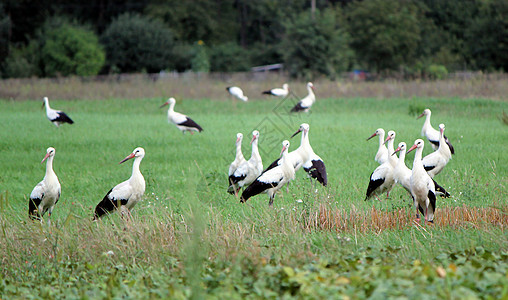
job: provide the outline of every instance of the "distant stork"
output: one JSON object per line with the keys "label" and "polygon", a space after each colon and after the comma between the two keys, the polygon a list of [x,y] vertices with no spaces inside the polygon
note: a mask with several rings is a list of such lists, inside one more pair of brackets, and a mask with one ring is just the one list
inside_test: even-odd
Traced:
{"label": "distant stork", "polygon": [[235,144],[236,147],[236,151],[235,160],[230,164],[228,174],[228,185],[231,185],[232,183],[229,179],[229,177],[233,175],[240,165],[246,162],[242,152],[242,146],[243,134],[241,133],[237,133],[237,138]]}
{"label": "distant stork", "polygon": [[440,173],[447,164],[451,158],[451,152],[449,146],[445,142],[444,135],[445,125],[440,123],[439,127],[440,129],[439,146],[437,150],[424,157],[422,160],[423,165],[425,169],[431,178]]}
{"label": "distant stork", "polygon": [[53,161],[55,154],[55,150],[53,147],[49,147],[44,158],[42,159],[41,163],[47,160],[46,165],[46,172],[43,180],[36,185],[30,195],[29,204],[29,218],[36,220],[40,220],[47,211],[50,218],[55,205],[59,200],[61,192],[61,186],[57,177],[53,169]]}
{"label": "distant stork", "polygon": [[267,171],[262,174],[244,190],[241,196],[241,203],[246,202],[251,197],[264,192],[268,194],[270,199],[269,202],[269,206],[273,206],[273,202],[276,192],[285,184],[294,178],[295,171],[293,166],[290,161],[287,160],[288,150],[290,145],[289,141],[286,140],[282,142],[281,160],[281,164]]}
{"label": "distant stork", "polygon": [[47,117],[55,126],[59,127],[61,124],[66,123],[73,124],[74,122],[67,114],[62,111],[56,110],[51,108],[49,104],[49,100],[47,96],[43,98],[44,102],[43,106],[44,105],[46,109],[46,113]]}
{"label": "distant stork", "polygon": [[374,137],[377,136],[379,137],[379,147],[375,157],[375,161],[376,161],[380,164],[382,164],[388,160],[388,150],[384,142],[385,142],[385,133],[384,129],[380,128],[379,128],[366,140],[369,140]]}
{"label": "distant stork", "polygon": [[117,185],[110,190],[99,204],[95,207],[94,220],[96,220],[106,214],[112,213],[117,209],[121,209],[122,215],[126,214],[130,217],[130,211],[141,199],[145,191],[145,180],[139,169],[140,164],[145,154],[144,148],[138,147],[129,155],[122,160],[120,164],[130,159],[135,158],[133,165],[131,178]]}
{"label": "distant stork", "polygon": [[248,185],[254,181],[263,171],[262,159],[259,153],[258,144],[259,137],[260,135],[259,131],[255,130],[252,133],[252,138],[251,142],[252,148],[252,152],[251,156],[249,160],[241,164],[233,174],[229,176],[230,185],[228,189],[228,193],[237,195],[238,191],[243,187]]}
{"label": "distant stork", "polygon": [[418,206],[422,207],[424,211],[425,220],[432,223],[433,222],[434,214],[436,207],[436,194],[434,181],[432,179],[425,170],[422,161],[422,156],[424,145],[424,141],[421,139],[417,139],[412,147],[406,152],[408,153],[415,149],[416,149],[410,181],[411,191],[414,201],[415,208],[417,209],[416,219],[419,221]]}
{"label": "distant stork", "polygon": [[268,90],[262,92],[262,94],[270,95],[280,97],[286,97],[289,93],[289,88],[287,83],[284,83],[282,87],[283,88],[275,88]]}
{"label": "distant stork", "polygon": [[[418,119],[424,116],[426,117],[422,128],[421,135],[427,138],[431,144],[431,145],[434,150],[438,149],[439,145],[439,131],[433,128],[430,122],[431,114],[431,110],[429,109],[425,109],[421,115],[416,119]],[[445,141],[448,146],[451,153],[452,154],[454,154],[454,149],[452,145],[446,136],[444,136]]]}
{"label": "distant stork", "polygon": [[226,90],[233,96],[242,101],[246,102],[248,101],[248,97],[244,95],[243,90],[240,88],[236,86],[231,86],[226,88]]}
{"label": "distant stork", "polygon": [[168,118],[168,122],[174,123],[176,127],[184,133],[187,131],[191,133],[191,136],[195,132],[199,132],[203,131],[202,127],[198,125],[195,121],[183,114],[174,111],[174,107],[176,102],[175,98],[169,98],[165,103],[160,106],[160,108],[164,107],[165,105],[169,105],[168,114],[167,113]]}
{"label": "distant stork", "polygon": [[290,112],[308,112],[313,104],[314,104],[316,100],[315,95],[313,91],[314,90],[314,86],[312,82],[308,82],[307,84],[307,88],[308,94],[305,98],[301,99],[291,110]]}

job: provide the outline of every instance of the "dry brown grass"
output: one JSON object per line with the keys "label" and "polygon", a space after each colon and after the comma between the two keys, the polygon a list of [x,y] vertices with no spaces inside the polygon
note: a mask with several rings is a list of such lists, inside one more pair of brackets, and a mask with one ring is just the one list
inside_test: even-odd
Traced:
{"label": "dry brown grass", "polygon": [[[172,96],[187,99],[198,99],[207,98],[217,100],[226,100],[230,98],[224,88],[231,85],[240,85],[251,100],[264,98],[260,91],[281,85],[285,82],[289,82],[291,89],[299,96],[304,96],[306,92],[304,81],[292,81],[284,75],[270,74],[237,73],[233,74],[201,74],[185,73],[183,74],[169,74],[162,78],[149,74],[115,75],[90,78],[80,78],[76,77],[45,79],[9,79],[0,81],[0,99],[25,100],[41,99],[44,95],[54,99],[80,100],[85,99],[112,99],[166,98]],[[376,98],[381,99],[397,97],[401,98],[426,97],[482,98],[500,100],[508,100],[508,77],[503,75],[477,75],[469,78],[458,78],[436,81],[415,80],[411,81],[401,81],[391,80],[372,82],[357,82],[346,79],[335,81],[320,79],[314,80],[317,98]]]}

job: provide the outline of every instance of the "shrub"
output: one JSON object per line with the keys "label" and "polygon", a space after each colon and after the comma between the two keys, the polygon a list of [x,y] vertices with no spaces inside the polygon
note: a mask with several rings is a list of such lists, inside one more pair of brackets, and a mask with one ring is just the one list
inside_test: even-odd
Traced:
{"label": "shrub", "polygon": [[441,65],[431,64],[426,69],[426,75],[431,79],[443,79],[448,75],[448,71],[445,66]]}
{"label": "shrub", "polygon": [[216,72],[237,72],[246,71],[250,68],[249,52],[234,42],[230,42],[216,46],[211,48],[210,55],[211,71]]}

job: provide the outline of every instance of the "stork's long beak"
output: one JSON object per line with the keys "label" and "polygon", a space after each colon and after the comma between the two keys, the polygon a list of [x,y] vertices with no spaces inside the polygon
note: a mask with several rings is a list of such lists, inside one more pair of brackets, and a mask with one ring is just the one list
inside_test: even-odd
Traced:
{"label": "stork's long beak", "polygon": [[401,149],[399,146],[392,154],[392,156],[396,154],[397,152],[401,151]]}
{"label": "stork's long beak", "polygon": [[41,108],[44,108],[45,107],[45,103],[44,100]]}
{"label": "stork's long beak", "polygon": [[388,142],[391,138],[391,136],[388,136],[384,142],[383,145],[387,143],[387,140]]}
{"label": "stork's long beak", "polygon": [[287,146],[283,146],[281,151],[280,156],[282,156],[282,155],[287,148],[285,147]]}
{"label": "stork's long beak", "polygon": [[253,142],[256,138],[256,137],[254,134],[250,142],[251,145]]}
{"label": "stork's long beak", "polygon": [[421,114],[416,118],[418,119],[424,116],[426,114],[423,113]]}
{"label": "stork's long beak", "polygon": [[132,153],[126,157],[121,161],[118,163],[121,164],[126,161],[135,157],[135,155],[136,154]]}
{"label": "stork's long beak", "polygon": [[240,140],[240,137],[238,137],[236,141],[237,144]]}
{"label": "stork's long beak", "polygon": [[298,134],[303,130],[299,129],[290,137],[292,138]]}
{"label": "stork's long beak", "polygon": [[415,143],[406,153],[406,154],[411,152],[412,151],[417,148],[417,146]]}
{"label": "stork's long beak", "polygon": [[42,164],[50,155],[50,153],[47,153],[41,162]]}
{"label": "stork's long beak", "polygon": [[166,102],[159,107],[160,108],[161,108],[169,104],[169,102]]}
{"label": "stork's long beak", "polygon": [[366,139],[367,141],[376,136],[376,133],[373,133],[370,137]]}

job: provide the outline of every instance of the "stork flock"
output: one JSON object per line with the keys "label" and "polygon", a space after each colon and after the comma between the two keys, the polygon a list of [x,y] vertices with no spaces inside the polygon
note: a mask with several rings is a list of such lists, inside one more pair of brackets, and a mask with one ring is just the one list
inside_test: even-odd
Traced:
{"label": "stork flock", "polygon": [[[426,116],[421,134],[429,141],[435,151],[428,155],[422,158],[424,145],[423,139],[416,139],[414,143],[408,150],[405,142],[399,142],[397,149],[394,149],[394,143],[396,135],[394,130],[389,131],[385,140],[385,132],[382,128],[378,128],[367,140],[368,140],[378,135],[379,141],[379,146],[374,160],[381,164],[372,172],[367,189],[365,200],[375,196],[379,201],[379,195],[386,193],[388,198],[390,192],[397,183],[401,185],[404,189],[408,191],[412,198],[416,209],[416,221],[420,220],[419,211],[423,214],[426,222],[433,222],[436,205],[436,195],[443,197],[450,197],[449,193],[432,178],[440,173],[448,163],[454,153],[454,149],[447,137],[444,135],[445,127],[444,123],[439,125],[439,131],[435,129],[431,126],[430,119],[431,113],[430,109],[426,109],[417,119]],[[416,149],[412,170],[405,165],[405,158],[406,154]],[[397,152],[399,155],[398,159],[396,156]]]}
{"label": "stork flock", "polygon": [[[375,196],[379,201],[379,195],[386,193],[387,197],[396,183],[401,184],[412,196],[417,211],[416,216],[419,221],[419,212],[423,213],[426,221],[433,222],[437,193],[446,198],[450,194],[434,181],[433,177],[441,172],[451,158],[454,150],[448,139],[444,134],[445,126],[440,123],[438,132],[430,124],[431,111],[426,109],[419,117],[426,117],[421,133],[428,139],[435,151],[422,158],[424,143],[423,139],[417,139],[409,150],[404,142],[399,143],[397,149],[394,150],[395,132],[390,130],[385,140],[385,131],[381,128],[377,129],[367,140],[377,136],[380,143],[374,160],[380,164],[371,174],[365,200]],[[278,190],[295,178],[295,173],[302,168],[314,184],[314,180],[327,187],[328,181],[325,163],[314,151],[309,140],[310,125],[303,122],[291,138],[301,133],[300,146],[295,150],[289,152],[290,144],[288,140],[282,141],[281,155],[265,169],[258,148],[260,132],[254,129],[250,143],[252,148],[250,159],[246,160],[242,152],[243,133],[237,133],[235,144],[236,152],[234,161],[229,165],[227,192],[238,197],[242,203],[261,193],[267,193],[269,197],[269,206],[273,206],[275,195]],[[145,181],[139,167],[145,153],[144,148],[138,147],[119,163],[134,159],[131,178],[113,187],[96,206],[92,220],[96,220],[119,209],[123,216],[130,217],[130,211],[143,197],[145,190]],[[47,211],[50,217],[60,197],[61,187],[58,178],[53,169],[53,162],[56,151],[53,147],[49,147],[41,163],[46,162],[46,173],[42,181],[37,184],[30,195],[29,204],[29,217],[40,221]],[[159,107],[169,106],[167,114],[168,122],[172,123],[183,133],[188,132],[193,133],[202,132],[203,128],[186,115],[173,111],[176,103],[175,98],[170,98]],[[44,97],[47,118],[58,127],[64,123],[74,124],[72,120],[66,113],[50,108],[48,97]],[[307,85],[308,95],[299,101],[289,112],[308,112],[316,100],[314,93],[314,86],[310,81]],[[284,84],[282,88],[276,88],[262,92],[262,94],[286,98],[290,92],[288,85]],[[249,100],[239,87],[233,86],[225,89],[233,96],[243,101]],[[406,154],[416,149],[412,170],[407,167],[404,162]]]}

